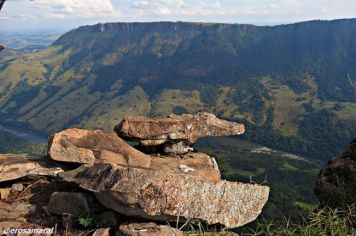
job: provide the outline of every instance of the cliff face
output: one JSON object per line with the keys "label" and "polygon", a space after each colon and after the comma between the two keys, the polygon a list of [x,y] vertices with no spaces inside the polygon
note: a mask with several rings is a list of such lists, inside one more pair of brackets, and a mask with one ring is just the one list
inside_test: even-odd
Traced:
{"label": "cliff face", "polygon": [[341,207],[348,205],[354,204],[356,201],[356,139],[354,139],[347,148],[347,149],[341,156],[334,158],[327,163],[320,172],[316,183],[315,192],[322,206]]}
{"label": "cliff face", "polygon": [[251,140],[279,149],[289,148],[285,151],[307,155],[316,159],[328,158],[336,153],[352,138],[351,134],[356,132],[356,106],[355,91],[351,84],[355,82],[356,34],[356,20],[339,20],[335,21],[315,21],[272,27],[259,27],[251,25],[171,22],[143,23],[112,23],[81,27],[64,34],[51,46],[39,52],[1,57],[0,62],[0,118],[2,122],[14,123],[49,134],[57,130],[73,127],[110,130],[124,115],[137,115],[163,117],[173,113],[179,114],[206,111],[225,118],[245,122],[250,128],[246,135]]}

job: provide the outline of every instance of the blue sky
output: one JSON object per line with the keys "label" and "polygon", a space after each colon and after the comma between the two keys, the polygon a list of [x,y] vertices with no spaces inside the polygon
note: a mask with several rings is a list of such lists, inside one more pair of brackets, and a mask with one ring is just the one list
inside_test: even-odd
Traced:
{"label": "blue sky", "polygon": [[55,31],[67,30],[82,25],[103,22],[161,21],[188,21],[211,22],[244,23],[248,23],[260,25],[270,25],[318,19],[356,18],[356,0],[36,0],[32,1],[28,0],[7,0],[0,14],[0,29],[3,31],[33,31],[46,29]]}

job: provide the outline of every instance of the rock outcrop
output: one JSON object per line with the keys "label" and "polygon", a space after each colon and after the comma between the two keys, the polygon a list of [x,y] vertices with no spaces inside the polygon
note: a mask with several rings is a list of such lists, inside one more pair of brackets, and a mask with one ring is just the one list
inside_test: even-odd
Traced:
{"label": "rock outcrop", "polygon": [[40,175],[41,176],[56,176],[59,172],[63,172],[62,166],[57,163],[55,163],[49,159],[45,156],[32,155],[22,154],[0,154],[0,182],[18,179],[23,177],[32,175],[36,176]]}
{"label": "rock outcrop", "polygon": [[210,224],[222,224],[229,228],[235,228],[255,220],[260,213],[268,198],[269,188],[265,186],[230,182],[221,180],[217,182],[208,181],[203,178],[185,174],[179,171],[171,171],[157,170],[129,167],[125,167],[113,164],[103,163],[97,163],[93,165],[86,165],[74,170],[59,174],[63,180],[77,183],[82,188],[96,193],[97,199],[107,208],[112,209],[125,215],[161,221],[174,220],[179,216],[183,219],[195,219],[202,220]]}
{"label": "rock outcrop", "polygon": [[123,139],[135,141],[139,141],[142,146],[162,146],[165,153],[183,154],[193,150],[189,146],[195,143],[198,138],[210,136],[222,136],[239,135],[243,134],[245,130],[244,125],[219,119],[215,115],[208,113],[199,113],[196,115],[184,115],[180,116],[176,115],[171,115],[167,118],[161,119],[154,119],[143,117],[125,117],[113,130]]}
{"label": "rock outcrop", "polygon": [[[172,221],[181,225],[190,220],[198,220],[210,224],[219,224],[229,228],[235,228],[246,224],[256,219],[268,199],[269,187],[255,184],[247,184],[222,180],[218,165],[214,158],[202,153],[194,152],[191,146],[199,137],[237,135],[244,133],[244,125],[218,119],[213,115],[206,112],[195,115],[170,116],[166,119],[151,119],[140,117],[125,118],[115,129],[118,134],[94,130],[68,129],[55,134],[49,139],[47,156],[22,155],[0,155],[0,181],[3,185],[0,191],[0,214],[11,208],[15,209],[10,216],[8,224],[42,225],[43,221],[48,227],[55,224],[62,225],[65,230],[79,224],[79,217],[85,225],[96,225],[102,228],[95,231],[94,235],[108,235],[110,231],[120,229],[119,234],[132,235],[165,235],[169,232],[178,235],[186,235],[181,231],[157,224],[160,222]],[[155,221],[155,223],[130,223],[122,224],[125,217],[133,217]],[[137,150],[122,139],[140,141]],[[23,182],[17,180],[32,175],[45,177],[28,178]],[[150,152],[145,153],[141,151],[143,147],[152,148]],[[17,216],[21,221],[14,221]]]}
{"label": "rock outcrop", "polygon": [[132,147],[114,134],[97,130],[93,131],[77,129],[68,129],[53,135],[49,141],[48,154],[51,159],[58,161],[85,164],[91,164],[97,162],[104,162],[123,165],[143,167],[150,167],[150,157]]}
{"label": "rock outcrop", "polygon": [[340,207],[344,207],[347,205],[355,204],[356,200],[356,139],[354,139],[347,148],[347,150],[339,157],[334,158],[329,161],[321,170],[318,176],[316,183],[315,189],[315,193],[319,200],[322,206]]}

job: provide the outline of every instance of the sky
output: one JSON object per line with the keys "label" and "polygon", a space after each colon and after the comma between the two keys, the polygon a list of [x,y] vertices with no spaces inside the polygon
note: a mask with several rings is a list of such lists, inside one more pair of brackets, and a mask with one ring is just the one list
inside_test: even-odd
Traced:
{"label": "sky", "polygon": [[291,23],[316,19],[323,19],[356,18],[356,0],[32,0],[7,0],[0,13],[0,31],[5,31],[14,32],[44,30],[59,31],[65,31],[82,25],[86,25],[109,22],[134,22],[161,21],[181,21],[237,23],[246,23],[260,25],[271,25]]}

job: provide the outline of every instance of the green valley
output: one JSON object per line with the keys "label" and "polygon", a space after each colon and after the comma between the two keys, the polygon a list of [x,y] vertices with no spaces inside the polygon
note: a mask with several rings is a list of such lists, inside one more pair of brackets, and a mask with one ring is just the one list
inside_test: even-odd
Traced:
{"label": "green valley", "polygon": [[70,127],[97,128],[109,130],[126,115],[166,116],[171,113],[194,113],[200,111],[212,112],[223,118],[243,122],[247,127],[245,138],[274,148],[307,156],[316,160],[326,160],[339,153],[356,134],[356,91],[352,85],[356,80],[356,20],[337,20],[333,21],[314,21],[269,27],[261,27],[250,25],[171,22],[143,23],[111,23],[80,27],[63,35],[49,47],[41,51],[23,54],[5,55],[0,58],[0,114],[1,122],[31,129],[47,135],[55,131]]}

